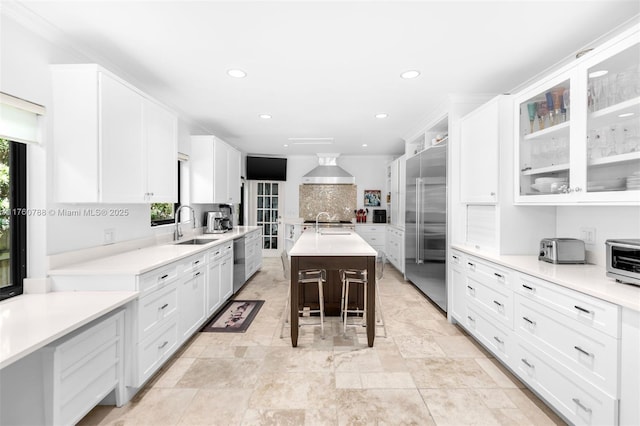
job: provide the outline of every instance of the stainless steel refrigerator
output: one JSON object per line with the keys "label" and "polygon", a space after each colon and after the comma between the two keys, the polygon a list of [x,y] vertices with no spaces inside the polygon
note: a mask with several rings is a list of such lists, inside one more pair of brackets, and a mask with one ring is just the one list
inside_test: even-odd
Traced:
{"label": "stainless steel refrigerator", "polygon": [[405,234],[405,277],[413,283],[430,299],[446,312],[447,308],[446,259],[447,201],[447,142],[441,142],[408,159],[406,163],[406,201]]}

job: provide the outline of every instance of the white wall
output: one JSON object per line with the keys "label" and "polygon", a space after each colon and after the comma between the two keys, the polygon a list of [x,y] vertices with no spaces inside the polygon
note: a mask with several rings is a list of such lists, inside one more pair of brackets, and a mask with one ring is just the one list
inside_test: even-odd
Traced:
{"label": "white wall", "polygon": [[640,207],[617,207],[595,206],[572,206],[570,207],[557,207],[556,232],[556,237],[566,237],[582,239],[581,228],[586,227],[596,228],[596,243],[586,245],[587,262],[605,266],[605,240],[615,238],[640,238]]}
{"label": "white wall", "polygon": [[[381,190],[384,201],[387,193],[386,165],[393,160],[393,156],[371,155],[358,156],[346,155],[338,157],[337,164],[355,177],[355,183],[357,187],[357,208],[364,208],[364,190]],[[284,216],[290,218],[297,218],[299,214],[299,186],[302,182],[302,176],[307,173],[318,165],[318,157],[314,155],[296,156],[287,156],[287,181],[285,187],[285,206]],[[369,208],[368,220],[371,221],[373,211]],[[379,208],[386,209],[386,203]]]}

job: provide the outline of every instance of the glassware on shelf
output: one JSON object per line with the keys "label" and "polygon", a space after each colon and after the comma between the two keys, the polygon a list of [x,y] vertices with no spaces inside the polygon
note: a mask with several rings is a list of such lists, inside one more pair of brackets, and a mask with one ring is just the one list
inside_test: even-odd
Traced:
{"label": "glassware on shelf", "polygon": [[537,107],[537,103],[535,102],[527,103],[528,115],[530,123],[530,133],[534,133],[534,124],[536,116]]}
{"label": "glassware on shelf", "polygon": [[569,111],[570,107],[570,91],[569,89],[565,89],[562,94],[563,108],[564,108],[563,117],[563,121],[567,121],[570,117]]}
{"label": "glassware on shelf", "polygon": [[548,113],[547,103],[546,101],[542,101],[537,103],[537,110],[536,110],[539,126],[539,130],[541,130],[545,128],[545,117],[546,117]]}
{"label": "glassware on shelf", "polygon": [[545,94],[547,109],[548,107],[549,122],[549,126],[553,126],[555,124],[554,115],[554,106],[552,92],[548,92]]}
{"label": "glassware on shelf", "polygon": [[554,111],[554,124],[558,124],[563,121],[564,121],[562,112],[563,108],[563,96],[564,88],[560,87],[553,90],[551,94],[552,94],[552,98]]}
{"label": "glassware on shelf", "polygon": [[592,112],[597,111],[602,108],[604,103],[602,97],[603,99],[603,85],[605,76],[600,76],[589,79],[589,89],[591,97],[590,110]]}

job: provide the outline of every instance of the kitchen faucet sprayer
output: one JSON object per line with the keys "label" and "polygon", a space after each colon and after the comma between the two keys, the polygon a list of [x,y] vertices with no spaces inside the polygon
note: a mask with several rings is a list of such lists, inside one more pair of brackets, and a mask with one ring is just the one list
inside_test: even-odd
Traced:
{"label": "kitchen faucet sprayer", "polygon": [[191,210],[192,218],[192,228],[195,229],[196,225],[196,221],[195,210],[191,206],[187,205],[182,205],[175,211],[175,222],[174,241],[179,240],[183,235],[180,228],[180,215],[181,209],[186,207]]}

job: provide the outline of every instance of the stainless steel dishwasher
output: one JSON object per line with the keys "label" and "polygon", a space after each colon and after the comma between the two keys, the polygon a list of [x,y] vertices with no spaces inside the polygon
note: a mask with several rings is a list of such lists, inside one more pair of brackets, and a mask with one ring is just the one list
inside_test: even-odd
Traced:
{"label": "stainless steel dishwasher", "polygon": [[245,265],[246,261],[245,252],[245,237],[243,236],[234,240],[234,245],[233,249],[234,257],[233,280],[233,293],[236,294],[245,283],[246,274]]}

